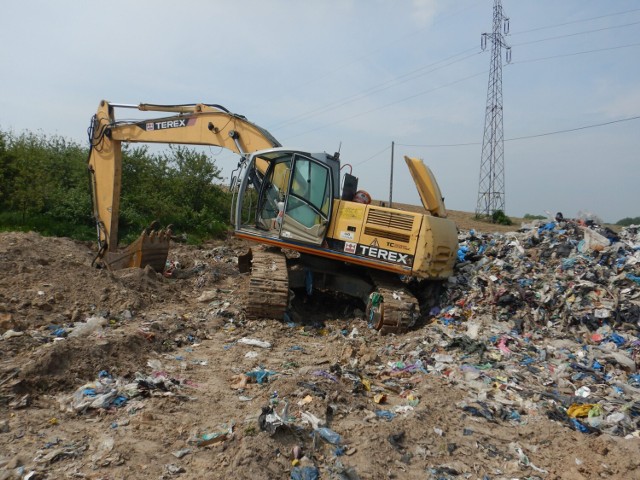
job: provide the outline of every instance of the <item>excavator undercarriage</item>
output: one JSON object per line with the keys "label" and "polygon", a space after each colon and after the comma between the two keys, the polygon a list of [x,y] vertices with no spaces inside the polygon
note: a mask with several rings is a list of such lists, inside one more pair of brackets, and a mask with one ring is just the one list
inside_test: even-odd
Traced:
{"label": "excavator undercarriage", "polygon": [[289,259],[286,253],[275,248],[265,249],[259,246],[251,249],[239,258],[239,266],[241,273],[250,273],[250,283],[245,302],[245,311],[248,319],[259,319],[264,318],[283,319],[290,305],[290,289],[298,289],[309,293],[314,289],[342,293],[349,296],[359,298],[366,307],[365,316],[368,323],[383,334],[402,333],[413,327],[420,315],[418,300],[403,281],[396,275],[375,271],[370,271],[328,260],[302,256],[289,252]]}

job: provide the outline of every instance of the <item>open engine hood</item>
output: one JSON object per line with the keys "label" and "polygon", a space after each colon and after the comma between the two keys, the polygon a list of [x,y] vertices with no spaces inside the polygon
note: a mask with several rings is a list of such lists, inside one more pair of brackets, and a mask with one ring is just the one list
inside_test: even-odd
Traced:
{"label": "open engine hood", "polygon": [[417,188],[424,208],[434,216],[445,218],[447,215],[442,195],[436,180],[432,172],[424,163],[421,159],[404,156],[405,160],[408,166]]}

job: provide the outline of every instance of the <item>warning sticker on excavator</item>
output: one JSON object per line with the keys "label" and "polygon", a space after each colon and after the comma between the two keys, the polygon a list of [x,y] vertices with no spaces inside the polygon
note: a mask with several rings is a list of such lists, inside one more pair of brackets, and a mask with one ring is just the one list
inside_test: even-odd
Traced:
{"label": "warning sticker on excavator", "polygon": [[344,240],[354,240],[355,236],[354,232],[348,231],[340,231],[340,238]]}
{"label": "warning sticker on excavator", "polygon": [[340,211],[340,218],[344,219],[355,220],[362,220],[364,217],[364,209],[362,208],[345,206],[341,206]]}
{"label": "warning sticker on excavator", "polygon": [[344,250],[346,253],[355,254],[357,249],[357,244],[355,243],[349,242],[345,242],[344,249]]}

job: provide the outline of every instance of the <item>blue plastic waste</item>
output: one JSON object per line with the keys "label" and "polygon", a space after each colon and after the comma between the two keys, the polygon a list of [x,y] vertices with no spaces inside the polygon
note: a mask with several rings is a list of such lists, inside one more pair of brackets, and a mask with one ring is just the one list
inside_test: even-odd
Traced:
{"label": "blue plastic waste", "polygon": [[396,414],[390,411],[386,410],[378,410],[374,413],[380,418],[383,418],[389,421],[395,418]]}
{"label": "blue plastic waste", "polygon": [[311,296],[313,292],[313,274],[311,270],[309,269],[305,269],[305,291],[307,295]]}
{"label": "blue plastic waste", "polygon": [[633,386],[636,387],[640,387],[640,374],[633,374],[629,376],[628,383]]}
{"label": "blue plastic waste", "polygon": [[614,342],[617,346],[622,346],[626,342],[625,338],[614,332],[606,339],[606,340]]}
{"label": "blue plastic waste", "polygon": [[292,469],[290,477],[291,480],[319,480],[319,471],[317,467],[313,466],[309,466],[301,467],[297,466]]}
{"label": "blue plastic waste", "polygon": [[631,280],[635,282],[639,285],[640,285],[640,276],[638,276],[631,274],[627,274],[626,277]]}
{"label": "blue plastic waste", "polygon": [[554,229],[556,225],[556,223],[554,222],[550,222],[546,224],[540,227],[539,226],[538,233],[539,234],[545,231],[550,231]]}
{"label": "blue plastic waste", "polygon": [[573,419],[572,417],[571,422],[577,430],[583,433],[588,433],[589,431],[587,427],[574,418]]}
{"label": "blue plastic waste", "polygon": [[112,402],[114,406],[119,407],[123,406],[128,400],[128,398],[122,395],[118,395]]}
{"label": "blue plastic waste", "polygon": [[58,328],[52,332],[52,335],[56,337],[66,337],[67,333],[67,331],[63,328]]}
{"label": "blue plastic waste", "polygon": [[246,375],[254,379],[258,384],[262,384],[269,381],[269,376],[275,375],[277,373],[272,371],[261,369],[261,370],[246,372]]}
{"label": "blue plastic waste", "polygon": [[469,251],[468,247],[464,246],[462,246],[458,249],[457,254],[458,261],[463,262],[465,261],[465,256],[468,251]]}
{"label": "blue plastic waste", "polygon": [[341,436],[334,431],[326,427],[320,427],[313,432],[317,433],[322,439],[332,444],[337,445],[341,443]]}

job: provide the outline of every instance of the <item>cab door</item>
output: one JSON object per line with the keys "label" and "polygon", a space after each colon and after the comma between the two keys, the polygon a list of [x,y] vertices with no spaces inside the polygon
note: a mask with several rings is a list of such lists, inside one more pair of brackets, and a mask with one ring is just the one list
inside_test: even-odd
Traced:
{"label": "cab door", "polygon": [[332,209],[332,196],[333,188],[331,171],[328,166],[314,159],[299,154],[294,156],[292,169],[289,184],[289,189],[285,204],[280,235],[283,239],[298,241],[314,245],[321,245],[326,235]]}

